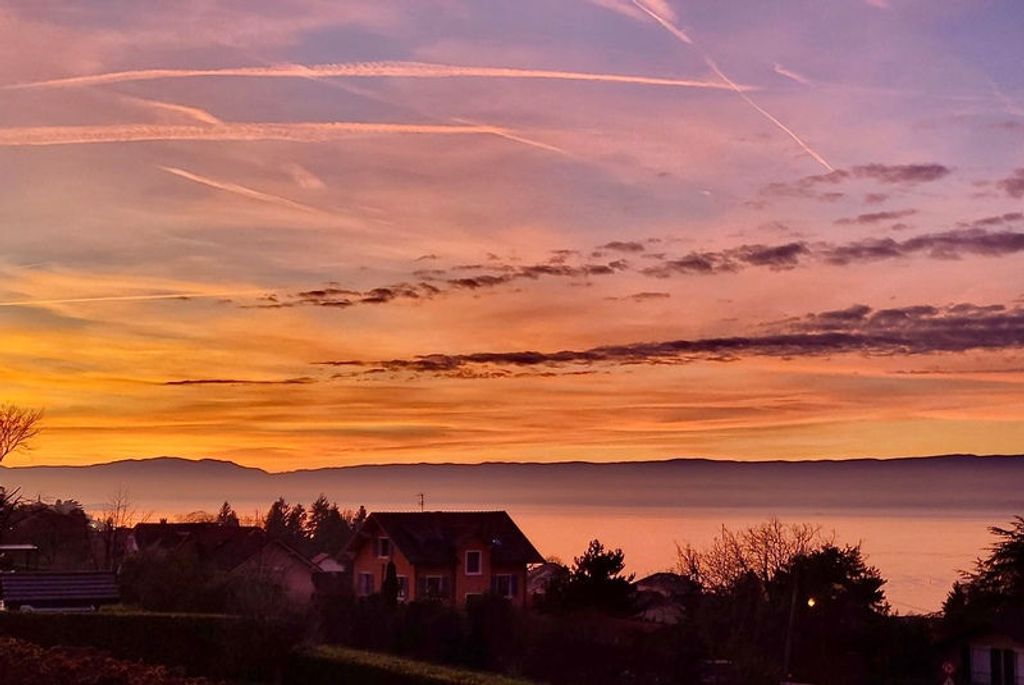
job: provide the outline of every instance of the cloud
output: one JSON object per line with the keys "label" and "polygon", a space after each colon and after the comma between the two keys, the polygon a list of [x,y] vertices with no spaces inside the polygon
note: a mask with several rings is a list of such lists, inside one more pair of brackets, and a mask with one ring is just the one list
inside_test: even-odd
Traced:
{"label": "cloud", "polygon": [[1024,308],[995,305],[958,304],[944,307],[929,305],[876,310],[864,305],[856,305],[846,309],[813,314],[778,325],[770,333],[747,336],[700,338],[601,346],[581,350],[496,352],[457,354],[434,353],[407,358],[371,361],[349,360],[325,361],[322,365],[352,367],[374,373],[400,372],[445,376],[458,375],[468,370],[475,372],[519,368],[556,370],[593,365],[687,364],[699,361],[730,361],[750,357],[819,357],[851,353],[872,355],[901,356],[986,350],[1021,349],[1024,345]]}
{"label": "cloud", "polygon": [[[893,165],[873,163],[866,165],[855,166],[848,169],[837,169],[828,173],[804,177],[794,182],[787,183],[779,182],[769,184],[761,189],[761,195],[808,198],[830,201],[842,196],[820,189],[837,185],[850,180],[867,180],[882,184],[909,186],[941,180],[953,172],[951,168],[937,163],[924,163]],[[874,193],[865,197],[868,203],[883,201],[888,196]]]}
{"label": "cloud", "polygon": [[630,253],[636,253],[643,252],[645,248],[642,243],[634,241],[613,241],[600,246],[598,249],[616,251]]}
{"label": "cloud", "polygon": [[860,240],[843,245],[822,248],[820,253],[826,262],[838,265],[914,256],[922,253],[933,259],[957,259],[965,255],[1002,256],[1024,251],[1024,234],[1010,231],[987,231],[983,229],[959,229],[950,231],[920,235],[900,242],[890,238]]}
{"label": "cloud", "polygon": [[912,209],[896,210],[861,214],[855,217],[849,218],[843,218],[835,221],[835,225],[868,225],[888,221],[895,221],[916,214],[918,210]]}
{"label": "cloud", "polygon": [[166,386],[195,386],[218,385],[303,385],[317,383],[316,379],[309,377],[299,377],[280,380],[253,380],[208,378],[200,379],[189,379],[166,381],[160,384]]}
{"label": "cloud", "polygon": [[331,122],[271,123],[258,122],[230,123],[214,126],[156,125],[124,124],[92,126],[69,126],[0,128],[0,147],[42,146],[178,140],[193,141],[261,141],[272,140],[305,143],[326,142],[363,134],[483,135],[496,135],[507,133],[504,129],[488,126],[448,124],[419,124],[355,122],[336,121]]}
{"label": "cloud", "polygon": [[1024,198],[1024,167],[1014,171],[1011,176],[998,182],[997,186],[1009,196],[1013,198]]}
{"label": "cloud", "polygon": [[257,294],[257,291],[234,291],[217,293],[203,292],[186,292],[154,294],[83,297],[17,300],[13,301],[0,302],[0,307],[33,307],[53,305],[126,302],[172,300],[185,301],[199,299],[219,299]]}
{"label": "cloud", "polygon": [[[114,72],[9,85],[4,89],[46,89],[87,86],[129,82],[206,77],[265,78],[424,78],[428,79],[454,78],[526,79],[616,83],[625,84],[705,89],[734,90],[733,86],[711,81],[667,78],[639,75],[500,67],[472,66],[414,62],[360,62],[346,64],[284,65],[214,69],[151,69]],[[741,91],[750,90],[749,86],[737,86]]]}

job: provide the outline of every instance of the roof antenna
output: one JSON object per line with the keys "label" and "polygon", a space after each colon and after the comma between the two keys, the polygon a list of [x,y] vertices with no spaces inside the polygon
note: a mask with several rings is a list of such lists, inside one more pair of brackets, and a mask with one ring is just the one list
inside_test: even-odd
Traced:
{"label": "roof antenna", "polygon": [[418,492],[418,498],[420,510],[422,512],[424,511],[425,503],[425,497],[424,493],[420,492],[419,494]]}

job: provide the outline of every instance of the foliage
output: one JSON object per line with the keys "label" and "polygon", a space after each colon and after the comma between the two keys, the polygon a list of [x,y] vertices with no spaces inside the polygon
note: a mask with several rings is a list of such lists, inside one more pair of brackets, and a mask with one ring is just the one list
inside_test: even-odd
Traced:
{"label": "foliage", "polygon": [[229,503],[226,500],[222,505],[216,516],[215,520],[218,524],[226,526],[234,526],[236,527],[240,525],[239,517]]}
{"label": "foliage", "polygon": [[993,526],[988,529],[996,538],[987,557],[976,560],[973,571],[962,574],[961,579],[954,584],[943,606],[943,614],[950,629],[958,631],[984,627],[995,621],[1008,620],[1024,621],[1024,517],[1016,516],[1008,527]]}
{"label": "foliage", "polygon": [[624,554],[621,549],[607,550],[600,541],[595,539],[591,541],[584,554],[574,559],[574,564],[567,576],[555,578],[547,589],[543,603],[545,609],[559,611],[593,611],[622,615],[631,613],[634,575],[624,575]]}
{"label": "foliage", "polygon": [[271,506],[263,522],[264,529],[270,538],[282,541],[299,551],[310,556],[323,552],[338,554],[347,542],[351,533],[351,526],[335,503],[330,503],[322,493],[308,511],[300,502],[290,506],[283,497],[275,501]]}
{"label": "foliage", "polygon": [[[76,614],[38,614],[0,613],[0,634],[25,640],[47,647],[60,645],[100,649],[119,659],[141,660],[148,663],[182,668],[190,675],[236,680],[267,680],[281,668],[298,637],[295,627],[285,623],[256,621],[239,617],[189,614],[163,614],[139,612]],[[0,682],[12,682],[0,677]],[[106,681],[86,681],[100,684]]]}
{"label": "foliage", "polygon": [[204,685],[210,681],[200,678],[190,678],[179,675],[162,666],[151,666],[114,659],[94,650],[72,647],[53,647],[48,649],[22,641],[9,638],[0,638],[0,683],[32,683],[36,685]]}

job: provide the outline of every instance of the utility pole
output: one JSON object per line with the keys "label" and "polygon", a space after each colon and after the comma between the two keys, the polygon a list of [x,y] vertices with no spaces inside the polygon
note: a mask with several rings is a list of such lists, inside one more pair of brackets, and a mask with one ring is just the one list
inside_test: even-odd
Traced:
{"label": "utility pole", "polygon": [[423,512],[425,508],[425,496],[423,492],[419,492],[418,495],[418,499],[419,503],[420,511]]}

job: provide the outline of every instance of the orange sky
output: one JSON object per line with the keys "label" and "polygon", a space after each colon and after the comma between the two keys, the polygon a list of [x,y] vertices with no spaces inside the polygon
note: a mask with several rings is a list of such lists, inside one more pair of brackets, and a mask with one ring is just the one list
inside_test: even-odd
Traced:
{"label": "orange sky", "polygon": [[860,1],[729,10],[718,3],[644,0],[458,2],[454,0],[333,2],[290,0],[229,5],[204,1],[169,7],[17,3],[0,11],[0,400],[47,408],[46,429],[33,451],[12,455],[4,465],[77,464],[165,454],[225,458],[274,470],[357,463],[506,460],[611,460],[701,456],[747,459],[1022,451],[1024,443],[1024,93],[1022,17],[1013,2],[939,7],[923,0]]}

